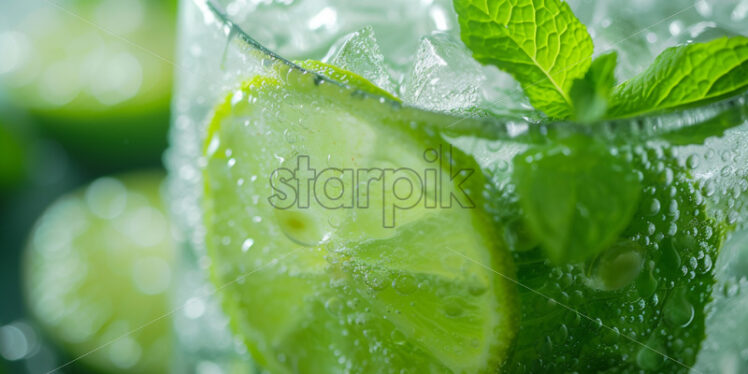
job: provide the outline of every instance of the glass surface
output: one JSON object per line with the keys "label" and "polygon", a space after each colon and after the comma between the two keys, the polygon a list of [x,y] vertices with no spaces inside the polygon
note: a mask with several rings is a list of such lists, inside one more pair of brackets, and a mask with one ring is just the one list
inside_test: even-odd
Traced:
{"label": "glass surface", "polygon": [[[207,129],[217,105],[244,83],[259,76],[287,81],[314,81],[315,85],[357,99],[361,108],[401,118],[419,118],[419,125],[473,158],[487,178],[484,194],[492,197],[480,208],[489,214],[495,229],[518,265],[519,282],[540,293],[520,292],[521,302],[549,313],[570,313],[583,321],[550,327],[548,331],[593,329],[597,323],[618,334],[627,334],[625,318],[612,312],[601,316],[567,310],[555,304],[556,299],[573,305],[615,287],[604,274],[606,258],[601,257],[584,268],[533,262],[535,250],[525,251],[529,241],[518,227],[516,165],[531,152],[584,140],[605,148],[607,157],[636,163],[642,190],[641,200],[649,202],[651,211],[632,223],[627,235],[639,248],[630,252],[639,262],[635,275],[638,282],[650,274],[667,298],[637,295],[619,306],[623,309],[661,303],[667,319],[671,309],[688,310],[688,303],[671,307],[688,280],[716,278],[716,284],[697,296],[716,299],[708,308],[706,318],[698,310],[683,322],[684,328],[700,317],[704,321],[707,337],[700,352],[693,352],[693,372],[742,372],[748,369],[748,335],[733,333],[746,327],[739,307],[746,304],[746,222],[748,218],[748,114],[745,94],[696,108],[591,126],[572,123],[538,123],[518,96],[516,83],[495,69],[472,65],[459,48],[442,56],[455,71],[436,72],[438,78],[469,71],[465,78],[476,85],[454,90],[455,82],[428,95],[429,85],[419,87],[418,95],[411,88],[432,76],[411,67],[429,59],[419,52],[451,44],[456,38],[456,21],[450,1],[239,0],[223,1],[183,0],[180,5],[180,36],[170,150],[166,157],[170,169],[174,216],[184,234],[185,291],[177,298],[188,318],[178,317],[175,328],[182,351],[181,369],[208,367],[230,372],[232,365],[248,365],[246,349],[240,337],[232,337],[218,305],[221,291],[226,298],[239,297],[223,287],[235,279],[217,270],[207,254],[204,206]],[[727,1],[636,2],[636,7],[615,1],[569,2],[590,31],[597,45],[622,50],[619,79],[631,77],[664,48],[677,43],[745,32],[746,6]],[[363,69],[356,72],[373,81],[387,73],[391,92],[404,99],[404,104],[312,73],[292,63],[289,59],[342,59],[335,51],[342,37],[370,25],[379,42],[385,66],[379,72]],[[531,372],[555,368],[529,358],[542,356],[552,362],[562,352],[523,338],[521,329],[508,360],[508,372]],[[647,368],[647,351],[615,353],[623,359]],[[662,274],[656,262],[675,251],[675,274]],[[256,227],[239,226],[234,229],[248,238],[267,227],[258,223]],[[579,295],[567,295],[561,285],[565,279],[585,290]],[[723,245],[710,245],[714,226],[726,232]],[[215,243],[216,252],[238,250],[242,243]],[[539,284],[521,276],[534,271],[550,274]],[[482,113],[472,116],[458,102],[481,107]],[[296,359],[278,347],[276,361]],[[302,142],[314,132],[302,125],[298,135]],[[520,319],[530,319],[536,310],[521,309]],[[573,346],[575,336],[568,336],[556,344]],[[333,370],[344,371],[350,361],[341,360]],[[205,280],[211,271],[220,293]],[[268,300],[250,300],[245,303],[259,307]],[[645,342],[666,347],[677,342]],[[659,318],[642,312],[633,317]],[[251,272],[243,281],[252,286]],[[659,254],[642,259],[651,250]],[[250,175],[236,175],[242,182]]]}

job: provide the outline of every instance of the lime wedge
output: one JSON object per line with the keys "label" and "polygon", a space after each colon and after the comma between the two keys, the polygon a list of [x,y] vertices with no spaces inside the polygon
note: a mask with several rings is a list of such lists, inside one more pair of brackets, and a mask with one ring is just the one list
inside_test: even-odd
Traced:
{"label": "lime wedge", "polygon": [[[480,193],[483,183],[479,172],[464,178],[448,176],[479,170],[472,160],[452,149],[428,126],[428,114],[401,107],[364,79],[330,66],[307,62],[302,65],[350,86],[346,88],[312,73],[283,66],[257,77],[227,95],[225,102],[217,107],[205,140],[204,203],[206,243],[211,259],[213,277],[235,330],[243,337],[257,362],[268,370],[279,373],[406,372],[495,372],[506,356],[517,329],[516,289],[503,276],[514,277],[509,253],[495,237],[481,209]],[[290,189],[288,174],[293,171],[297,190]],[[457,198],[463,190],[474,206]],[[355,178],[361,175],[381,175],[382,179]],[[304,183],[314,168],[314,183]],[[401,176],[411,182],[389,183]],[[424,185],[419,187],[413,172],[421,177]],[[447,178],[435,188],[437,175]]]}
{"label": "lime wedge", "polygon": [[154,171],[115,177],[100,178],[84,188],[63,197],[51,205],[38,221],[30,239],[25,258],[25,291],[29,307],[42,327],[69,355],[69,359],[80,358],[81,363],[105,373],[167,373],[171,346],[169,293],[172,282],[174,248],[160,192],[163,175]]}

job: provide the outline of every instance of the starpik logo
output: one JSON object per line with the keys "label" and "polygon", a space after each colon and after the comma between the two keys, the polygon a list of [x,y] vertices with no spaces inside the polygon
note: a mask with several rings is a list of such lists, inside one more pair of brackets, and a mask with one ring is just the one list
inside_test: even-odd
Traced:
{"label": "starpik logo", "polygon": [[476,171],[472,169],[457,169],[453,160],[451,146],[440,146],[435,148],[428,148],[422,153],[423,167],[417,170],[409,167],[381,167],[353,168],[329,167],[319,170],[312,167],[313,159],[308,155],[297,155],[294,169],[285,167],[276,169],[271,173],[269,180],[273,194],[267,198],[269,202],[275,209],[354,209],[363,210],[376,209],[381,212],[382,224],[384,228],[395,228],[398,211],[411,209],[421,206],[427,209],[447,209],[454,208],[471,209],[476,206],[464,189],[466,182]]}

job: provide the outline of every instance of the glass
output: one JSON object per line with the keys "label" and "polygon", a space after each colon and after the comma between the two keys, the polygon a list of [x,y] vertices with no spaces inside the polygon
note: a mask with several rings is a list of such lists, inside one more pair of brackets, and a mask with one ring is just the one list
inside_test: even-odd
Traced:
{"label": "glass", "polygon": [[[577,343],[575,334],[593,330],[595,337],[587,336],[604,350],[611,349],[610,356],[641,368],[659,368],[662,351],[669,352],[692,331],[707,330],[701,351],[684,353],[697,372],[740,372],[746,370],[748,335],[729,333],[746,327],[737,311],[746,303],[746,221],[748,217],[748,114],[745,94],[696,108],[626,120],[612,121],[591,126],[572,123],[537,123],[523,114],[521,105],[495,116],[468,117],[460,108],[429,112],[381,98],[339,82],[309,72],[286,59],[319,59],[344,35],[369,25],[375,30],[394,81],[405,82],[421,37],[436,32],[455,33],[456,21],[449,1],[219,1],[183,0],[180,5],[180,45],[170,151],[166,157],[171,173],[174,214],[184,233],[185,263],[194,284],[206,285],[205,276],[212,263],[206,253],[206,230],[203,219],[204,169],[209,164],[203,152],[212,113],[228,92],[257,76],[275,77],[284,81],[312,80],[334,86],[336,91],[359,98],[366,108],[408,118],[419,118],[448,144],[474,157],[487,180],[484,195],[491,197],[482,209],[488,213],[517,265],[521,320],[529,320],[543,313],[565,315],[563,324],[546,326],[543,344],[520,333],[506,365],[510,373],[570,369],[553,361]],[[526,159],[530,167],[553,155],[553,148],[562,152],[557,161],[582,155],[632,166],[641,187],[640,213],[627,230],[625,243],[619,243],[584,264],[555,266],[541,258],[519,217],[526,213],[519,209],[517,171]],[[667,46],[683,41],[740,32],[746,12],[728,2],[662,3],[641,1],[636,4],[649,10],[642,18],[617,1],[599,1],[592,5],[577,1],[571,6],[593,34],[596,44],[623,50],[620,78],[630,77]],[[214,342],[203,320],[186,318],[175,325],[184,353],[183,366],[200,365],[232,366],[226,362],[246,362],[245,348],[239,339],[222,332],[222,349],[210,343],[195,348],[189,341]],[[682,327],[676,335],[640,337],[626,329],[647,319]],[[585,302],[607,293],[628,298],[601,310],[585,309]],[[502,101],[513,100],[511,82],[501,87],[481,87],[481,96],[497,98],[486,92],[494,89]],[[207,286],[203,300],[220,315],[215,289]],[[178,297],[186,312],[194,309],[193,296]],[[636,339],[635,350],[614,348],[627,339]],[[608,188],[603,181],[589,180],[591,190]],[[645,313],[645,306],[662,306],[655,315]],[[705,310],[701,308],[711,296],[715,301]],[[702,280],[701,289],[686,289]],[[621,29],[630,36],[620,41]],[[714,287],[709,286],[712,275],[717,278]],[[239,227],[239,231],[251,232],[251,227]],[[724,233],[724,245],[715,239]]]}

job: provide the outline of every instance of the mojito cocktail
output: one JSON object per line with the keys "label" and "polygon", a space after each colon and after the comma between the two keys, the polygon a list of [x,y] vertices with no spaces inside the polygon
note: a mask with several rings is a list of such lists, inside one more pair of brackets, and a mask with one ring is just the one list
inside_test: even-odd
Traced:
{"label": "mojito cocktail", "polygon": [[273,373],[422,372],[736,372],[746,369],[746,333],[725,334],[724,319],[737,320],[734,310],[745,282],[744,256],[748,179],[746,91],[748,84],[748,42],[743,24],[747,11],[733,2],[636,2],[644,17],[616,1],[591,2],[472,0],[438,1],[220,1],[186,0],[181,3],[180,57],[170,153],[175,215],[185,234],[190,259],[210,277],[214,297],[239,344],[234,350],[250,355],[257,369]]}

